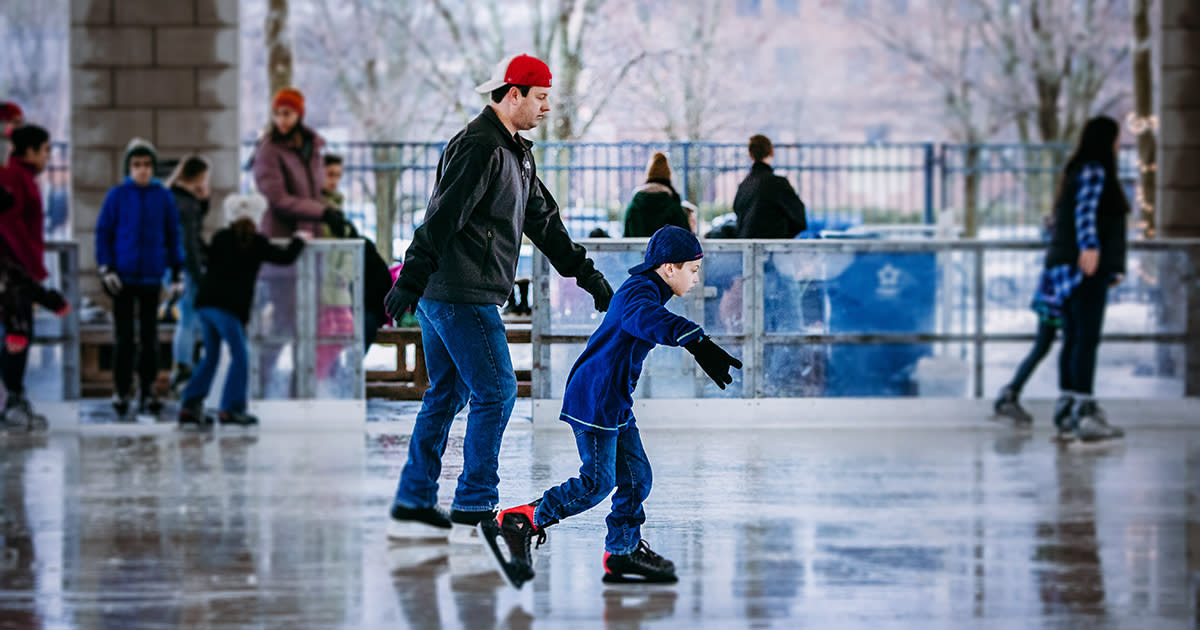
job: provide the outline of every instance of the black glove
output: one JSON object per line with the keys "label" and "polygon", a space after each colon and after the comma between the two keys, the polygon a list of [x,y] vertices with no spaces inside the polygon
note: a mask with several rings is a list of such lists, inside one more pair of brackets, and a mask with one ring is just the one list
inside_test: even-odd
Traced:
{"label": "black glove", "polygon": [[415,312],[415,308],[420,297],[419,294],[403,287],[397,282],[392,287],[386,295],[384,300],[385,310],[389,318],[397,321],[406,312]]}
{"label": "black glove", "polygon": [[42,305],[56,314],[64,311],[69,306],[63,295],[57,291],[52,289],[47,289],[43,298]]}
{"label": "black glove", "polygon": [[742,369],[742,363],[716,344],[707,335],[684,345],[684,348],[694,356],[697,362],[706,374],[723,390],[727,384],[731,384],[733,380],[729,368]]}
{"label": "black glove", "polygon": [[583,289],[593,296],[596,310],[600,312],[604,312],[608,310],[613,294],[613,290],[601,272],[597,271],[593,272],[582,277],[577,278],[577,284]]}
{"label": "black glove", "polygon": [[333,208],[326,208],[323,213],[321,219],[324,224],[328,226],[334,237],[342,237],[345,232],[347,222],[344,213],[340,210]]}

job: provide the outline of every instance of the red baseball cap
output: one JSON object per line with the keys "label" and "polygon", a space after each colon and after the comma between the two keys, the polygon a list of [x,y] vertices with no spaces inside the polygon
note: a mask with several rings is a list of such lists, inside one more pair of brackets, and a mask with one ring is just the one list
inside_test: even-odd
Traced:
{"label": "red baseball cap", "polygon": [[489,93],[505,85],[523,85],[550,88],[551,84],[551,73],[546,63],[532,56],[521,54],[504,59],[494,68],[491,78],[475,88],[477,93]]}

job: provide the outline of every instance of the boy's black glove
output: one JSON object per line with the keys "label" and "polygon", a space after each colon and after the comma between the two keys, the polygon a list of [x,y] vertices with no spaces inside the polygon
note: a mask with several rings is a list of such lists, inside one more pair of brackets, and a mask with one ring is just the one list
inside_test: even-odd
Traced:
{"label": "boy's black glove", "polygon": [[585,276],[577,278],[577,284],[594,297],[594,305],[597,311],[602,312],[607,311],[614,293],[613,290],[601,272],[595,271]]}
{"label": "boy's black glove", "polygon": [[403,287],[397,282],[392,287],[386,295],[384,300],[385,310],[389,318],[398,321],[403,314],[407,312],[415,312],[415,308],[420,297],[419,294]]}
{"label": "boy's black glove", "polygon": [[707,375],[723,390],[727,384],[731,384],[733,380],[729,368],[742,369],[742,363],[713,342],[707,335],[683,345],[684,348],[694,356],[697,362]]}

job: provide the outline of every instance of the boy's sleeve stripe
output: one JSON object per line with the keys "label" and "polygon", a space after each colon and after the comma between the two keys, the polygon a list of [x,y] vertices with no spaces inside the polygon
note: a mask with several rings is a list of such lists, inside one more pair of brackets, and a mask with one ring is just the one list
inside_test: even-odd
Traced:
{"label": "boy's sleeve stripe", "polygon": [[677,339],[677,343],[681,343],[683,339],[694,334],[698,333],[702,331],[702,327],[698,327],[693,330],[688,332],[681,336]]}
{"label": "boy's sleeve stripe", "polygon": [[627,424],[627,422],[623,422],[614,427],[606,427],[583,421],[573,417],[565,413],[561,413],[561,416],[573,422],[594,428],[607,431],[615,431]]}

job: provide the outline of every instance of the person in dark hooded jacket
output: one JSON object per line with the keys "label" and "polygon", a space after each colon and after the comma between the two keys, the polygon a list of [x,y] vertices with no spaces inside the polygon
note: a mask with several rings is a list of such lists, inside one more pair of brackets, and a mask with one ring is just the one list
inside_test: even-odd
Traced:
{"label": "person in dark hooded jacket", "polygon": [[767,137],[755,134],[749,141],[748,150],[753,162],[750,173],[739,186],[732,206],[737,217],[737,237],[745,239],[793,239],[807,228],[805,206],[787,179],[775,174],[770,163],[774,155],[773,145]]}
{"label": "person in dark hooded jacket", "polygon": [[674,188],[671,181],[671,171],[666,155],[657,151],[652,157],[647,167],[646,182],[637,188],[626,212],[624,234],[626,238],[647,238],[666,225],[673,225],[690,230],[688,216],[682,207],[680,195]]}
{"label": "person in dark hooded jacket", "polygon": [[194,300],[204,273],[207,258],[203,236],[204,223],[209,207],[209,175],[210,169],[208,161],[196,155],[189,155],[182,159],[165,184],[174,196],[180,216],[182,240],[185,260],[184,291],[178,301],[179,318],[176,324],[173,346],[174,369],[171,380],[171,388],[177,393],[191,375],[196,342],[199,329],[194,310]]}
{"label": "person in dark hooded jacket", "polygon": [[[158,371],[157,311],[162,282],[167,270],[171,271],[171,295],[182,294],[181,275],[184,263],[179,214],[171,193],[153,177],[158,155],[151,143],[135,137],[127,146],[124,162],[125,180],[111,189],[103,202],[96,228],[95,246],[98,269],[105,292],[112,298],[115,327],[114,408],[122,417],[129,411],[135,349],[141,350],[138,368],[140,392],[139,413],[159,414],[163,406],[153,390]],[[139,331],[137,344],[134,339],[135,322]]]}

